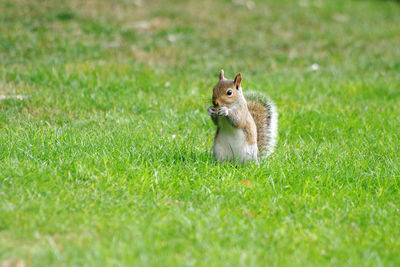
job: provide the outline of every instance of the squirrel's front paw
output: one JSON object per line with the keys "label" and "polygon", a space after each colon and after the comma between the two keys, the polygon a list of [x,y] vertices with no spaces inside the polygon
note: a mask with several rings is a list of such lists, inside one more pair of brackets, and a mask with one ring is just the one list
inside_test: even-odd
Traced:
{"label": "squirrel's front paw", "polygon": [[221,107],[218,111],[218,115],[221,116],[228,116],[229,112],[229,109],[226,107]]}
{"label": "squirrel's front paw", "polygon": [[208,111],[209,115],[214,117],[218,115],[216,111],[215,107],[211,106],[208,108]]}

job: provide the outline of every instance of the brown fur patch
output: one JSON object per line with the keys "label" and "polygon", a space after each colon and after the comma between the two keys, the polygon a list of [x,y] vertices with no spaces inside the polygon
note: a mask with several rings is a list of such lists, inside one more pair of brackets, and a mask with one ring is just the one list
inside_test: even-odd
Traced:
{"label": "brown fur patch", "polygon": [[251,100],[250,100],[246,102],[250,113],[254,120],[256,126],[257,132],[257,144],[259,151],[261,155],[264,155],[265,151],[265,147],[267,144],[268,139],[267,132],[268,121],[267,114],[267,110],[265,106],[261,103],[257,101]]}
{"label": "brown fur patch", "polygon": [[245,133],[247,142],[249,144],[255,144],[257,141],[257,135],[258,137],[257,131],[257,127],[254,120],[249,112],[245,112],[247,117],[245,120],[246,124],[244,128],[243,129]]}
{"label": "brown fur patch", "polygon": [[242,130],[245,132],[246,138],[247,143],[251,145],[256,143],[257,141],[257,130],[255,126],[250,125]]}

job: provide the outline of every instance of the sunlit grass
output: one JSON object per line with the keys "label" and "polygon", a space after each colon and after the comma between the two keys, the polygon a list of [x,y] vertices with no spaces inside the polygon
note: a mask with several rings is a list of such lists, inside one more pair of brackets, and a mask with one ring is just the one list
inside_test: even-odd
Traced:
{"label": "sunlit grass", "polygon": [[[400,261],[399,171],[400,79],[400,5],[394,1],[143,1],[5,1],[0,1],[0,263],[21,260],[28,266],[171,265],[249,266],[254,265],[350,265],[397,266]],[[275,153],[259,165],[216,164],[210,155],[215,129],[206,111],[220,67],[229,78],[242,71],[244,89],[265,92],[276,102],[280,113],[278,146]]]}

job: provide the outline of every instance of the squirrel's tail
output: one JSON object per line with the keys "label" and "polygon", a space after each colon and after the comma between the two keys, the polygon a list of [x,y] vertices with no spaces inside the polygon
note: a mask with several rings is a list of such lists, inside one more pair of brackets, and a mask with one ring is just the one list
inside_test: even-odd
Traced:
{"label": "squirrel's tail", "polygon": [[277,109],[273,101],[262,94],[255,92],[246,92],[245,95],[250,113],[255,121],[257,129],[257,144],[260,156],[269,155],[274,151],[276,144],[277,140],[278,128],[278,114]]}

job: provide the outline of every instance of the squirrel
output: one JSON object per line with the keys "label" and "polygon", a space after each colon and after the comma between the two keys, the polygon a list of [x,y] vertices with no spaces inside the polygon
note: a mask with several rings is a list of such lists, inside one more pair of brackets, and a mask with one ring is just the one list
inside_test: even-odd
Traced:
{"label": "squirrel", "polygon": [[237,74],[234,80],[229,80],[224,77],[224,71],[221,69],[218,83],[214,86],[212,100],[213,106],[208,107],[208,112],[217,128],[216,134],[214,139],[213,156],[218,161],[235,161],[244,162],[253,161],[258,162],[259,157],[268,156],[273,152],[276,144],[278,127],[278,113],[275,105],[272,101],[261,94],[252,92],[246,94],[246,99],[241,86],[242,78],[241,73]]}

